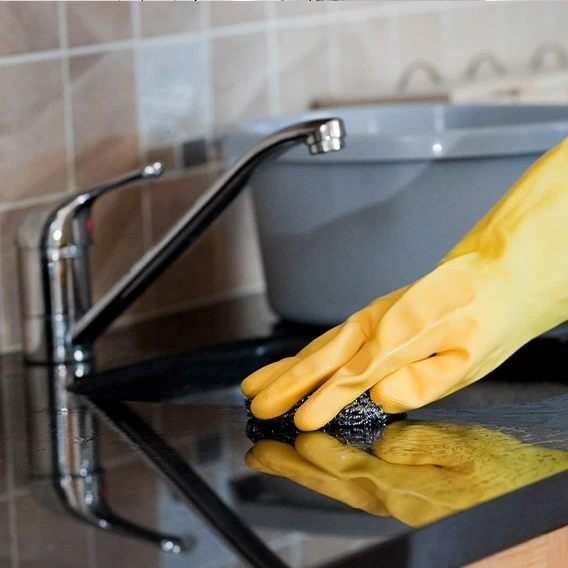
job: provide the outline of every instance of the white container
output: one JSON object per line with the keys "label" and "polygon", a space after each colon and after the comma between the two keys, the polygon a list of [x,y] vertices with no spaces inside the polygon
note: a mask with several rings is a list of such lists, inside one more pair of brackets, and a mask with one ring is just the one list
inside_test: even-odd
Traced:
{"label": "white container", "polygon": [[284,319],[316,325],[334,325],[378,297],[415,280],[428,272],[491,207],[541,154],[561,141],[568,133],[568,106],[502,106],[439,104],[399,104],[395,105],[329,109],[300,115],[253,121],[241,125],[224,139],[224,154],[230,158],[237,157],[264,136],[286,125],[313,117],[338,116],[344,120],[347,134],[346,149],[326,155],[310,156],[305,148],[295,148],[262,168],[251,181],[269,301],[273,309]]}

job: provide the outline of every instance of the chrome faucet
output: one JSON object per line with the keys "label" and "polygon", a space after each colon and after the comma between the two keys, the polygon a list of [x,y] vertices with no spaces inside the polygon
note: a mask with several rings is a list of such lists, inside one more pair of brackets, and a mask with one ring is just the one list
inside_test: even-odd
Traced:
{"label": "chrome faucet", "polygon": [[266,161],[301,143],[306,144],[311,155],[340,150],[344,147],[345,129],[340,118],[322,118],[299,123],[284,128],[262,139],[225,172],[149,251],[145,254],[92,306],[89,255],[92,226],[91,208],[96,199],[105,193],[133,181],[160,176],[163,168],[159,162],[68,198],[52,210],[31,216],[24,221],[17,237],[23,328],[24,355],[27,363],[52,364],[80,363],[93,360],[93,343],[104,331],[183,251],[187,249],[244,188],[256,168]]}

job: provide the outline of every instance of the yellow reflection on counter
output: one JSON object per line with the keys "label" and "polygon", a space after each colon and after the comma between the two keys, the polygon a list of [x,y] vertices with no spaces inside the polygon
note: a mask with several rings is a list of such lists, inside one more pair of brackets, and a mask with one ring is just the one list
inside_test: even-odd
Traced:
{"label": "yellow reflection on counter", "polygon": [[568,452],[521,443],[508,435],[479,426],[425,421],[398,421],[385,426],[384,434],[368,452],[345,444],[323,432],[301,433],[293,445],[273,440],[258,440],[245,456],[245,461],[249,467],[261,472],[285,477],[312,490],[374,515],[391,516],[411,526],[420,526],[568,469]]}

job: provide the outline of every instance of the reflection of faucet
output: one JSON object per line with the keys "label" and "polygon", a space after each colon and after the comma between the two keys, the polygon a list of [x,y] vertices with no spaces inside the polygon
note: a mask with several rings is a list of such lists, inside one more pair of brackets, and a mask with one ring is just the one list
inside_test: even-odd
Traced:
{"label": "reflection of faucet", "polygon": [[29,452],[30,456],[30,483],[33,494],[42,503],[54,511],[70,514],[96,527],[156,544],[164,551],[179,553],[190,549],[192,537],[181,538],[159,534],[146,528],[138,526],[115,515],[109,507],[105,499],[105,475],[100,463],[99,450],[98,421],[96,417],[77,396],[68,392],[64,387],[73,371],[72,366],[59,365],[54,367],[42,366],[29,366],[27,370]]}
{"label": "reflection of faucet", "polygon": [[35,363],[62,363],[88,361],[93,357],[92,343],[106,328],[119,315],[200,235],[243,189],[256,168],[267,160],[300,143],[305,143],[313,155],[339,150],[343,147],[345,134],[342,120],[335,118],[327,118],[298,123],[282,129],[262,139],[230,168],[174,225],[153,247],[142,256],[95,305],[91,307],[90,274],[88,256],[92,230],[91,209],[94,201],[105,192],[131,181],[160,175],[163,167],[158,163],[67,199],[52,211],[25,220],[18,237],[23,315],[24,348],[27,361]]}
{"label": "reflection of faucet", "polygon": [[225,542],[252,568],[289,568],[287,564],[261,540],[257,534],[242,521],[239,517],[194,470],[188,462],[159,434],[131,409],[125,403],[101,399],[85,399],[89,406],[129,443],[145,461],[177,495],[187,503],[191,509],[200,514]]}

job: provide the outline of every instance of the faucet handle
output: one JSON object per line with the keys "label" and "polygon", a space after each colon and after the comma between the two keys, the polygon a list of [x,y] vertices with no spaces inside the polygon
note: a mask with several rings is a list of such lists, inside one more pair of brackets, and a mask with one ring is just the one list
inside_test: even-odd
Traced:
{"label": "faucet handle", "polygon": [[72,245],[77,245],[82,243],[89,244],[93,226],[91,216],[91,209],[93,204],[102,195],[110,191],[121,187],[134,181],[158,177],[163,173],[164,169],[162,162],[155,162],[145,166],[141,169],[133,171],[78,193],[60,203],[51,213],[44,224],[41,240],[41,249],[60,249]]}
{"label": "faucet handle", "polygon": [[123,186],[131,182],[160,176],[164,169],[161,162],[155,162],[140,169],[67,197],[54,208],[34,211],[26,217],[19,228],[16,240],[20,286],[22,327],[22,336],[26,361],[40,363],[54,359],[59,361],[82,360],[90,357],[88,348],[73,350],[66,348],[61,341],[48,342],[44,339],[52,335],[65,333],[92,306],[89,247],[92,243],[93,222],[92,217],[92,206],[99,197],[112,190]]}
{"label": "faucet handle", "polygon": [[111,190],[122,186],[128,183],[142,179],[154,178],[159,176],[164,172],[163,162],[153,162],[155,163],[145,165],[142,169],[132,171],[123,175],[86,190],[82,191],[74,197],[73,201],[76,202],[77,207],[87,206],[95,201],[98,197]]}

